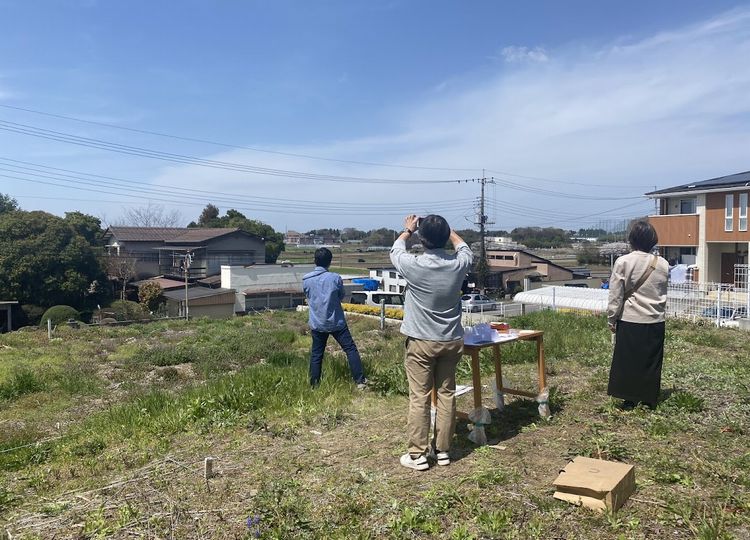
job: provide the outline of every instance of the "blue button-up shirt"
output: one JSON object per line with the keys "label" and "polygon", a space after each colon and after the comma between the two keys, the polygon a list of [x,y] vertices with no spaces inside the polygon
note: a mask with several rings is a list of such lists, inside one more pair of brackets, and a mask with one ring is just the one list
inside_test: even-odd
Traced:
{"label": "blue button-up shirt", "polygon": [[332,332],[346,328],[346,322],[341,304],[345,294],[342,278],[339,274],[333,273],[322,267],[316,267],[314,271],[307,274],[303,278],[303,289],[309,305],[309,326],[313,330],[324,332]]}

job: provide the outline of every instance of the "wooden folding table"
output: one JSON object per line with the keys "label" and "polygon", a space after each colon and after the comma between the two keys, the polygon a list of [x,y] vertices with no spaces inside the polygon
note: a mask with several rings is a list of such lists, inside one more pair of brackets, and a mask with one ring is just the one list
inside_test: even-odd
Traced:
{"label": "wooden folding table", "polygon": [[[519,330],[514,333],[500,335],[502,340],[475,344],[464,344],[464,354],[470,356],[471,360],[474,406],[476,408],[480,407],[482,402],[481,387],[480,358],[480,350],[487,348],[492,348],[495,367],[495,380],[498,391],[509,394],[536,399],[538,395],[542,393],[546,387],[546,369],[544,353],[543,332],[534,330]],[[518,389],[504,387],[503,383],[500,346],[515,341],[536,341],[539,392],[535,393]]]}
{"label": "wooden folding table", "polygon": [[[535,399],[546,389],[546,370],[543,339],[543,331],[531,330],[517,330],[507,334],[500,334],[500,340],[478,343],[464,344],[464,354],[471,357],[472,382],[473,386],[473,401],[475,410],[482,406],[482,390],[480,364],[480,350],[492,347],[495,367],[495,380],[498,391],[509,394]],[[503,382],[500,349],[502,344],[515,342],[516,341],[536,341],[538,377],[538,393],[512,388],[505,387]],[[433,388],[433,404],[436,403],[436,390]],[[465,417],[466,413],[457,413],[460,417]]]}

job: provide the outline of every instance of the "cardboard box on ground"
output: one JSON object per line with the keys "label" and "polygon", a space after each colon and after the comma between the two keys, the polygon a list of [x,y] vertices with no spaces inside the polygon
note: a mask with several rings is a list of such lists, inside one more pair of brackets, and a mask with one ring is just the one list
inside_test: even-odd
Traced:
{"label": "cardboard box on ground", "polygon": [[607,510],[612,511],[618,510],[635,490],[635,481],[634,466],[626,464],[578,456],[561,471],[554,483],[557,490],[554,494],[555,498],[601,511]]}

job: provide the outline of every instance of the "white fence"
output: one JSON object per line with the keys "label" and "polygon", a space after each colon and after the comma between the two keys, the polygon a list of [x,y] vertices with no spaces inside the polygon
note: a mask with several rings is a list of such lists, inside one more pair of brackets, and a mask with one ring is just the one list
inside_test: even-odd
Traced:
{"label": "white fence", "polygon": [[[748,265],[739,265],[735,270],[735,284],[707,283],[672,283],[668,284],[666,314],[668,318],[677,318],[695,321],[709,321],[718,326],[739,326],[738,320],[747,318],[750,313],[750,290],[748,286]],[[557,311],[580,311],[592,313],[602,313],[606,311],[608,291],[596,289],[581,289],[565,287],[545,287],[540,289],[519,293],[514,300],[526,306],[534,305],[544,309],[551,309]]]}

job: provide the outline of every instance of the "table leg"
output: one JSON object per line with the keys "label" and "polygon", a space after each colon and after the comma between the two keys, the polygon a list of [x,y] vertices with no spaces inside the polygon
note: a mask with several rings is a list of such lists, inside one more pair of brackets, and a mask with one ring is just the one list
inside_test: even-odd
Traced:
{"label": "table leg", "polygon": [[495,372],[496,386],[497,391],[502,392],[503,384],[502,372],[501,363],[501,353],[499,345],[494,345],[493,348],[495,368]]}
{"label": "table leg", "polygon": [[480,407],[482,402],[481,389],[481,378],[479,356],[479,349],[472,349],[471,354],[471,362],[472,374],[473,390],[474,408],[476,409]]}
{"label": "table leg", "polygon": [[537,354],[538,370],[539,384],[540,394],[546,387],[546,369],[544,351],[543,336],[539,336],[536,338],[537,348]]}

